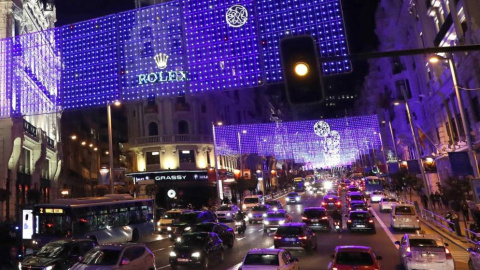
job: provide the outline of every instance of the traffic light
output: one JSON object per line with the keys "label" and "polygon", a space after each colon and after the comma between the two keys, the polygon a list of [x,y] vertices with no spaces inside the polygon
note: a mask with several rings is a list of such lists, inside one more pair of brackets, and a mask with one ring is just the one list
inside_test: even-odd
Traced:
{"label": "traffic light", "polygon": [[324,93],[322,77],[315,42],[311,36],[296,36],[282,39],[280,43],[280,48],[285,84],[287,98],[290,104],[306,104],[319,103],[324,100]]}

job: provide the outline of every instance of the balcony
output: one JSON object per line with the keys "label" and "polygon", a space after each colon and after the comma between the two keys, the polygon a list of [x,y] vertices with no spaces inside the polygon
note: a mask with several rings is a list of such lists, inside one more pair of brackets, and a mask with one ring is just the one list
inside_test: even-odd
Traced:
{"label": "balcony", "polygon": [[30,123],[25,120],[23,122],[24,131],[25,133],[26,134],[33,138],[33,139],[37,139],[37,128]]}
{"label": "balcony", "polygon": [[214,143],[211,135],[186,134],[184,135],[162,135],[156,136],[140,137],[135,139],[135,145],[161,144],[173,144],[196,143]]}

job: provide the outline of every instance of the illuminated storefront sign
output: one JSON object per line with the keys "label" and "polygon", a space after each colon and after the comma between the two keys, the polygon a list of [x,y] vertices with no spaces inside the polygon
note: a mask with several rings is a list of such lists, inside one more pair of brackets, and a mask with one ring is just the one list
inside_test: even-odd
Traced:
{"label": "illuminated storefront sign", "polygon": [[171,71],[167,72],[159,71],[161,72],[156,72],[154,73],[137,75],[138,79],[138,84],[140,85],[149,83],[166,82],[173,82],[186,81],[186,73],[183,71]]}
{"label": "illuminated storefront sign", "polygon": [[156,182],[169,181],[208,181],[208,171],[200,171],[160,171],[156,172],[136,173],[127,174],[126,176],[132,177],[136,183],[147,180],[155,180]]}

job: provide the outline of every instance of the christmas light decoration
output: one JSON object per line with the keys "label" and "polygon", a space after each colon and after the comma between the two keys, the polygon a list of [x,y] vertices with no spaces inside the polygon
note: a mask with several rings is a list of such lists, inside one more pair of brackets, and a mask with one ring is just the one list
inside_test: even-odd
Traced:
{"label": "christmas light decoration", "polygon": [[[331,130],[326,136],[319,136],[313,128],[319,122],[313,121],[288,122],[250,125],[219,126],[215,127],[216,149],[216,155],[236,155],[252,153],[264,156],[274,156],[278,159],[292,159],[299,163],[306,162],[313,164],[317,167],[332,167],[352,164],[358,156],[360,151],[364,152],[373,149],[380,149],[381,143],[378,136],[379,128],[377,116],[374,115],[320,120],[322,126],[329,126]],[[248,130],[241,138],[241,144],[238,140],[238,131]]]}
{"label": "christmas light decoration", "polygon": [[[340,0],[291,1],[287,0],[244,0],[234,1],[200,0],[174,0],[168,2],[35,33],[0,40],[0,117],[46,113],[62,110],[107,105],[117,100],[124,101],[143,99],[153,96],[179,95],[187,93],[248,88],[265,84],[282,82],[283,78],[279,50],[279,41],[285,36],[310,35],[317,41],[320,57],[344,55],[348,54]],[[351,69],[349,61],[324,62],[322,68],[325,75],[347,73]]]}

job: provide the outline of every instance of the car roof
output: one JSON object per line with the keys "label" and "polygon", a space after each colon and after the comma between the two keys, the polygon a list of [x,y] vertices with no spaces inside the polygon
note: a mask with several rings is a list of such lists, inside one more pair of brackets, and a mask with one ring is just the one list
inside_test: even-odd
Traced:
{"label": "car roof", "polygon": [[244,199],[249,198],[258,198],[263,196],[261,195],[251,195],[249,196],[245,196]]}
{"label": "car roof", "polygon": [[142,243],[110,243],[106,244],[103,244],[96,247],[96,248],[103,249],[121,250],[127,247],[134,246],[139,246],[146,247],[146,245]]}
{"label": "car roof", "polygon": [[406,234],[406,236],[410,239],[433,239],[438,240],[443,242],[443,240],[440,236],[432,234],[425,234],[419,233],[417,234]]}
{"label": "car roof", "polygon": [[371,247],[365,246],[356,246],[350,245],[352,246],[337,246],[335,250],[337,251],[335,252],[348,251],[361,251],[368,252],[372,250]]}
{"label": "car roof", "polygon": [[394,207],[415,207],[411,204],[403,203],[397,203],[399,204],[395,204]]}
{"label": "car roof", "polygon": [[279,210],[274,211],[276,210],[270,210],[269,209],[268,214],[273,213],[285,213],[286,215],[286,211],[283,209],[277,209]]}
{"label": "car roof", "polygon": [[349,196],[354,195],[359,195],[363,196],[364,195],[360,192],[356,191],[352,192],[349,192],[348,194]]}
{"label": "car roof", "polygon": [[279,226],[282,227],[302,227],[306,225],[305,223],[299,222],[293,222],[289,223],[285,223]]}
{"label": "car roof", "polygon": [[298,192],[291,192],[287,194],[287,196],[290,195],[298,195]]}
{"label": "car roof", "polygon": [[362,200],[354,200],[350,201],[350,204],[366,204],[366,202]]}
{"label": "car roof", "polygon": [[325,197],[324,195],[324,200],[330,198],[334,199],[338,199],[338,196],[332,195],[326,195]]}
{"label": "car roof", "polygon": [[190,233],[185,233],[181,236],[185,236],[196,235],[207,236],[215,233],[207,232],[192,232]]}
{"label": "car roof", "polygon": [[265,248],[259,249],[256,248],[254,249],[249,250],[247,254],[262,254],[279,255],[277,254],[283,251],[283,249],[269,249]]}
{"label": "car roof", "polygon": [[350,214],[357,213],[364,213],[369,214],[369,212],[367,211],[360,210],[356,210],[354,211],[350,211]]}
{"label": "car roof", "polygon": [[304,208],[304,211],[309,210],[319,210],[326,211],[326,209],[322,207],[308,207]]}

